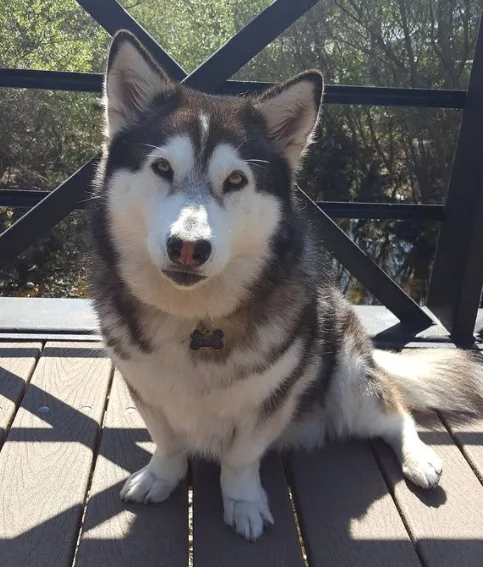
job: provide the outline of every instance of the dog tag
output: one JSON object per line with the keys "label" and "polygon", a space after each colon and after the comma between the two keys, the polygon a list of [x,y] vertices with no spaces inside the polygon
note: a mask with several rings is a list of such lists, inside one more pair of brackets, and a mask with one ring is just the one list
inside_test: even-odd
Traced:
{"label": "dog tag", "polygon": [[190,349],[195,351],[206,347],[211,348],[215,350],[222,350],[224,345],[223,344],[223,340],[224,334],[221,330],[217,329],[212,331],[202,332],[196,329],[191,333],[191,338]]}

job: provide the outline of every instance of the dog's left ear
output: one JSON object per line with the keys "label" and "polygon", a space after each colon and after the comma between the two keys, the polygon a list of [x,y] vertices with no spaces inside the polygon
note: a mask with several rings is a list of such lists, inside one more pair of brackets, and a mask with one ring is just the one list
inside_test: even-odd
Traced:
{"label": "dog's left ear", "polygon": [[303,151],[309,143],[317,123],[323,92],[323,78],[320,72],[315,70],[306,72],[294,77],[286,82],[276,86],[263,93],[257,100],[256,105],[266,121],[270,137],[276,142],[287,158],[292,169],[296,169]]}

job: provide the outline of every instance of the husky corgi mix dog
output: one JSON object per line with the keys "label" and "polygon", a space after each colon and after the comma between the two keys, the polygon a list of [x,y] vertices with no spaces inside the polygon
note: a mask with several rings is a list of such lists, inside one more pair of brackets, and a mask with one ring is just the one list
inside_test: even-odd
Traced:
{"label": "husky corgi mix dog", "polygon": [[360,322],[333,282],[323,250],[293,191],[294,173],[316,127],[323,90],[323,79],[318,71],[307,71],[257,96],[240,97],[214,96],[193,91],[172,80],[130,32],[119,32],[111,45],[105,83],[107,141],[95,184],[97,196],[91,215],[93,259],[91,288],[108,353],[122,373],[157,448],[149,463],[127,480],[120,494],[124,500],[144,503],[164,501],[186,474],[189,455],[204,455],[219,461],[225,521],[244,537],[254,541],[273,520],[259,474],[260,460],[269,447],[318,447],[328,438],[381,437],[394,449],[406,477],[424,489],[437,486],[442,470],[440,457],[420,440],[410,411],[429,409],[477,411],[483,407],[483,368],[468,352],[438,349],[399,354],[375,351]]}

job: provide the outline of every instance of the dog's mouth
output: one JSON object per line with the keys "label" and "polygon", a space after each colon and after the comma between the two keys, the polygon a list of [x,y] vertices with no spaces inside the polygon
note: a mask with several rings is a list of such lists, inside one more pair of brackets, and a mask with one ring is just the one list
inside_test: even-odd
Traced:
{"label": "dog's mouth", "polygon": [[169,278],[175,283],[180,286],[187,287],[193,286],[202,281],[206,279],[206,276],[200,274],[195,272],[190,271],[172,270],[163,270],[163,274]]}

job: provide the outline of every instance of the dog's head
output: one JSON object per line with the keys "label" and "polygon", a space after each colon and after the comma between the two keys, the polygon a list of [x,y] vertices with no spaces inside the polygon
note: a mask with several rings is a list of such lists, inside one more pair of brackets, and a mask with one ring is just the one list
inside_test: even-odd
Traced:
{"label": "dog's head", "polygon": [[104,182],[111,234],[125,267],[126,277],[138,289],[156,285],[173,288],[187,296],[202,288],[206,290],[229,273],[251,270],[251,276],[262,268],[270,254],[270,242],[291,202],[292,178],[316,125],[323,88],[322,76],[316,71],[306,72],[257,96],[245,97],[211,96],[191,90],[172,80],[133,36],[127,32],[119,32],[111,45],[105,84],[106,127],[107,137]]}

